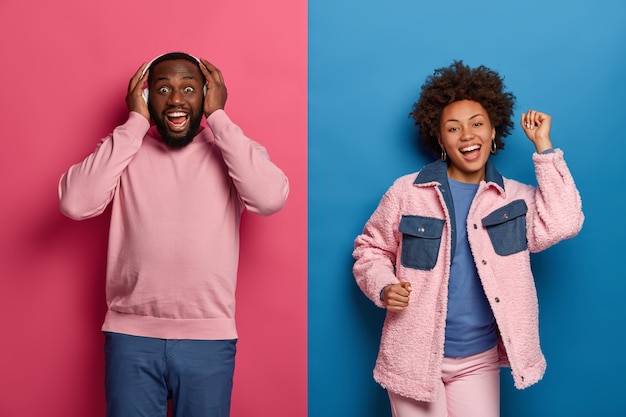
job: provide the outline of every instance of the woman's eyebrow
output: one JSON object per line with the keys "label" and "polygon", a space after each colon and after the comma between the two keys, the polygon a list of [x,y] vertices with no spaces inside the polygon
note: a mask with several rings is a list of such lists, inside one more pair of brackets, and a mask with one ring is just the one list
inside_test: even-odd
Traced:
{"label": "woman's eyebrow", "polygon": [[[468,120],[471,120],[479,116],[485,116],[481,113],[478,113],[474,115],[469,117]],[[460,120],[451,118],[444,121],[444,123],[453,122],[460,122],[458,121]]]}

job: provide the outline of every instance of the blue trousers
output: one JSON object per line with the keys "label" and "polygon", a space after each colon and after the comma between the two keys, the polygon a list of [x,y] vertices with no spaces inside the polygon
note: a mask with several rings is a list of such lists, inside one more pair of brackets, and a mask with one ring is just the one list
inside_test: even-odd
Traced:
{"label": "blue trousers", "polygon": [[236,340],[168,340],[133,336],[116,333],[105,332],[105,391],[107,406],[106,417],[166,417],[170,398],[173,417],[228,417],[230,413],[230,404],[233,381],[236,347]]}

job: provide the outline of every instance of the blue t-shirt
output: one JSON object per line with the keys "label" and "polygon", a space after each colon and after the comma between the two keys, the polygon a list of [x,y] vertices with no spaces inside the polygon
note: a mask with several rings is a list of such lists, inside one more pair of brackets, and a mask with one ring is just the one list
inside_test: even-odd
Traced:
{"label": "blue t-shirt", "polygon": [[471,204],[478,188],[478,184],[467,184],[448,178],[454,206],[456,230],[456,250],[452,260],[448,291],[448,306],[446,322],[444,353],[445,357],[463,357],[486,351],[495,346],[497,342],[497,330],[494,316],[477,273],[467,237],[467,218]]}

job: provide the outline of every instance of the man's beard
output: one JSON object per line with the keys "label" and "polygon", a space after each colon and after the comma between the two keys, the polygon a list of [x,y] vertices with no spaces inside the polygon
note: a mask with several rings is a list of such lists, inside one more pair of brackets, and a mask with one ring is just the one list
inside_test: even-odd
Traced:
{"label": "man's beard", "polygon": [[174,149],[183,148],[193,141],[199,130],[202,118],[201,114],[198,115],[194,114],[190,114],[189,126],[185,135],[175,137],[171,135],[164,120],[160,117],[155,117],[155,112],[149,105],[149,112],[164,143],[169,147]]}

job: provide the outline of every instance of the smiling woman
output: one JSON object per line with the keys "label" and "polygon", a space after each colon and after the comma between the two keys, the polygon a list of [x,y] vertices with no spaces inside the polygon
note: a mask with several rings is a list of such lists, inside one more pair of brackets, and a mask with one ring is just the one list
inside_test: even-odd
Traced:
{"label": "smiling woman", "polygon": [[495,141],[493,153],[496,154],[500,149],[504,149],[504,138],[510,135],[514,126],[512,119],[515,97],[513,93],[505,90],[502,77],[498,73],[482,65],[472,69],[461,61],[454,61],[450,66],[436,69],[432,76],[428,77],[423,86],[419,99],[414,105],[411,115],[419,129],[419,137],[423,147],[437,157],[442,149],[440,139],[442,132],[441,125],[445,108],[454,102],[468,100],[478,103],[482,106],[482,114],[488,116],[488,121],[495,131],[491,138]]}
{"label": "smiling woman", "polygon": [[438,136],[443,155],[447,155],[450,161],[448,167],[448,177],[464,183],[473,183],[477,184],[485,178],[485,166],[490,154],[490,148],[492,143],[495,150],[495,129],[491,124],[488,114],[481,104],[475,101],[467,100],[460,100],[447,105],[443,110],[440,123],[441,127]]}
{"label": "smiling woman", "polygon": [[[309,299],[310,417],[353,415],[364,417],[391,417],[388,394],[371,377],[371,368],[376,357],[385,310],[376,308],[359,291],[346,268],[353,241],[392,182],[403,174],[414,172],[441,156],[441,148],[435,139],[435,149],[421,152],[412,118],[407,118],[427,76],[457,59],[474,68],[482,64],[504,75],[506,84],[516,97],[510,135],[505,137],[506,147],[488,158],[502,175],[536,186],[533,160],[536,149],[518,124],[523,112],[535,107],[552,116],[551,138],[555,147],[561,147],[583,200],[586,220],[580,235],[531,257],[541,312],[541,343],[548,365],[545,377],[529,390],[516,391],[508,368],[502,369],[502,417],[545,417],[559,415],[624,415],[626,410],[621,392],[626,364],[616,359],[626,348],[626,334],[620,331],[626,312],[622,237],[626,232],[626,217],[616,214],[626,203],[623,187],[623,152],[612,150],[623,141],[620,126],[624,111],[626,51],[626,2],[618,0],[578,2],[530,0],[524,3],[454,0],[443,2],[417,2],[413,0],[378,2],[318,0],[309,2],[309,202]],[[486,221],[490,228],[520,213],[521,205]],[[424,237],[434,240],[439,225],[429,222],[431,229]],[[397,349],[395,355],[414,355],[414,351]],[[415,285],[409,302],[418,303]],[[492,125],[498,126],[488,107]]]}
{"label": "smiling woman", "polygon": [[400,177],[385,194],[354,244],[354,275],[360,288],[374,304],[387,310],[374,377],[387,390],[394,417],[462,415],[468,417],[499,417],[500,366],[510,366],[516,388],[525,388],[539,381],[545,372],[546,363],[539,344],[537,297],[529,257],[529,252],[538,252],[578,233],[584,223],[580,197],[560,150],[553,150],[550,138],[551,116],[532,110],[522,116],[522,127],[537,151],[533,156],[537,171],[542,173],[537,189],[502,176],[488,159],[512,128],[513,95],[505,91],[500,75],[484,67],[473,69],[455,61],[451,66],[439,69],[427,80],[412,114],[419,127],[424,146],[435,153],[440,149],[441,157],[418,172]]}

